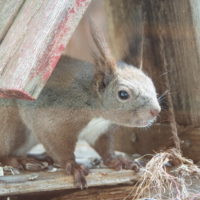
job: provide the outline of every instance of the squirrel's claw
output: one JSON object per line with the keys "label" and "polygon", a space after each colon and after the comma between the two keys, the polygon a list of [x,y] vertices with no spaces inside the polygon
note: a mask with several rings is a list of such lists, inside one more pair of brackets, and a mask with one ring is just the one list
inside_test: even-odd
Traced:
{"label": "squirrel's claw", "polygon": [[104,161],[104,164],[110,168],[117,170],[126,169],[130,169],[136,171],[136,172],[139,171],[140,165],[136,162],[130,159],[126,158],[122,156],[116,156],[114,157],[110,158],[112,159],[106,159],[108,160]]}
{"label": "squirrel's claw", "polygon": [[67,162],[66,167],[67,176],[68,175],[73,175],[74,179],[74,183],[76,187],[78,187],[82,189],[87,188],[87,182],[85,178],[89,173],[89,169],[83,165],[79,164],[78,164],[74,161],[69,161],[71,162]]}

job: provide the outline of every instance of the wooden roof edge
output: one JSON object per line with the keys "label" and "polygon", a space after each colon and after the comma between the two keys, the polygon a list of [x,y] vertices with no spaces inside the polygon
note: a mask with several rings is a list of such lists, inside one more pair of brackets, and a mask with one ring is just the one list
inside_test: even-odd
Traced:
{"label": "wooden roof edge", "polygon": [[[27,0],[21,8],[5,36],[0,44],[0,98],[5,98],[12,97],[33,100],[37,98],[55,68],[58,61],[68,42],[76,28],[85,11],[92,0],[56,0],[52,1],[48,0],[45,1],[41,0],[35,1]],[[1,12],[0,17],[1,19]]]}

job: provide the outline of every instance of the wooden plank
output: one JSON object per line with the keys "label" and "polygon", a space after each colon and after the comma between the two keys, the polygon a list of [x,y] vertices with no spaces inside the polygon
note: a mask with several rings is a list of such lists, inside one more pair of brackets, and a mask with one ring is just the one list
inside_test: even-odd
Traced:
{"label": "wooden plank", "polygon": [[41,91],[56,65],[67,43],[75,29],[84,12],[88,6],[91,0],[45,0],[31,1],[33,0],[26,0],[15,21],[2,42],[0,46],[0,97],[14,97],[28,99],[36,99]]}
{"label": "wooden plank", "polygon": [[[48,200],[94,200],[133,200],[133,198],[130,194],[133,188],[133,186],[127,185],[122,185],[118,186],[109,186],[95,187],[89,188],[82,190],[78,189],[74,190],[61,191],[53,192],[48,192],[42,193],[35,195],[22,195],[20,196],[8,197],[12,200],[33,200],[37,199]],[[124,198],[127,197],[127,199]]]}
{"label": "wooden plank", "polygon": [[[27,175],[17,175],[6,177],[0,177],[0,196],[13,195],[17,195],[24,194],[41,192],[54,191],[68,189],[75,189],[72,176],[66,176],[64,172],[41,172],[39,173],[35,173]],[[127,170],[117,171],[106,169],[93,169],[87,178],[88,187],[99,186],[103,186],[116,185],[124,183],[129,183],[134,180],[137,180],[138,176],[131,170]]]}
{"label": "wooden plank", "polygon": [[[184,1],[174,0],[162,1],[156,0],[154,1],[110,0],[106,2],[110,19],[109,30],[113,39],[116,40],[113,47],[118,54],[122,55],[121,47],[126,43],[126,38],[119,33],[122,29],[124,33],[129,32],[133,33],[132,30],[136,29],[135,32],[141,32],[142,23],[144,26],[143,58],[143,70],[147,72],[151,77],[156,86],[159,95],[162,95],[167,89],[163,84],[166,76],[169,77],[170,88],[169,92],[172,95],[176,121],[179,125],[188,126],[195,128],[199,127],[200,121],[200,69],[199,65],[200,55],[200,33],[199,29],[200,25],[200,1],[196,0],[182,0]],[[132,135],[127,135],[132,131],[124,128],[126,140],[126,144],[122,143],[120,137],[118,148],[119,150],[131,152],[131,144],[133,153],[137,152],[143,154],[150,153],[158,148],[167,146],[166,141],[171,141],[171,130],[168,126],[169,120],[167,116],[168,104],[164,95],[161,101],[162,110],[159,119],[161,126],[154,130],[154,127],[147,130],[131,130],[137,132],[135,145],[130,143],[132,139]],[[179,129],[180,137],[183,141],[182,147],[184,155],[195,160],[196,162],[200,160],[199,152],[200,148],[198,137],[198,129],[185,132],[182,137]],[[138,53],[131,50],[137,46],[137,40],[141,41],[141,35],[134,34],[130,40],[128,48],[131,53],[127,57],[134,65],[140,57]],[[124,28],[121,24],[129,24],[129,28]],[[162,124],[166,125],[166,129],[162,128]],[[140,17],[145,15],[145,18]],[[126,18],[131,19],[126,21]],[[121,135],[115,135],[118,137]]]}
{"label": "wooden plank", "polygon": [[[135,200],[133,190],[136,187],[133,185],[127,185],[125,186],[116,186],[110,187],[94,188],[90,188],[87,190],[77,190],[73,192],[66,191],[65,194],[61,194],[60,197],[56,197],[51,200],[95,200],[93,199],[100,200]],[[193,179],[193,185],[192,183],[189,187],[189,191],[190,190],[196,191],[197,195],[193,195],[195,196],[187,199],[199,200],[198,190],[199,192],[200,190],[200,180],[196,179]],[[149,198],[149,194],[146,194],[146,198],[136,199],[139,200],[161,200],[159,199]],[[167,200],[172,199],[167,196],[167,191],[165,195],[164,194],[162,200]]]}
{"label": "wooden plank", "polygon": [[[142,70],[148,74],[152,79],[155,85],[159,97],[166,89],[163,84],[163,75],[165,72],[163,69],[162,65],[158,65],[155,61],[157,56],[154,53],[154,35],[149,32],[150,28],[149,21],[146,9],[149,7],[145,5],[145,1],[139,0],[125,0],[127,1],[119,0],[110,0],[105,2],[108,15],[108,20],[109,24],[108,28],[110,36],[112,43],[113,50],[118,58],[123,58],[129,63],[138,67],[143,64]],[[159,116],[156,124],[146,130],[142,129],[128,128],[124,127],[119,129],[120,131],[116,135],[116,146],[117,150],[130,153],[148,154],[153,152],[158,151],[164,147],[168,146],[171,141],[171,130],[169,126],[169,120],[167,116],[166,110],[166,105],[161,104],[163,110],[161,112]],[[165,96],[163,96],[164,103],[165,101]]]}
{"label": "wooden plank", "polygon": [[[172,95],[176,121],[178,124],[186,127],[189,126],[194,128],[199,127],[200,119],[200,80],[199,76],[200,70],[199,65],[200,53],[199,43],[200,45],[199,19],[200,1],[186,0],[181,1],[176,0],[162,1],[157,0],[153,1],[144,1],[144,10],[146,13],[146,36],[149,42],[144,44],[149,44],[149,48],[147,45],[147,50],[144,56],[145,57],[144,64],[152,71],[153,79],[158,82],[157,86],[164,92],[163,84],[164,76],[168,76],[170,87],[170,94]],[[200,147],[198,141],[198,129],[194,130],[191,129],[182,135],[182,130],[179,128],[180,137],[182,140],[182,149],[185,156],[192,159],[196,162],[198,162],[200,158],[199,153]],[[163,103],[164,112],[168,107],[165,98]],[[143,141],[149,141],[147,137],[143,137]],[[165,68],[168,70],[163,70]],[[161,122],[165,120],[162,119]]]}
{"label": "wooden plank", "polygon": [[[106,169],[93,169],[91,174],[87,178],[88,184],[88,188],[85,190],[75,188],[73,184],[73,180],[71,176],[67,176],[62,172],[44,172],[22,175],[6,177],[0,177],[0,197],[9,196],[12,200],[12,196],[20,197],[16,199],[33,199],[37,198],[44,199],[63,200],[67,199],[70,200],[79,199],[83,200],[104,199],[120,200],[124,198],[127,200],[132,200],[135,194],[133,191],[138,186],[133,183],[138,180],[142,176],[142,172],[136,175],[132,170],[115,171]],[[199,196],[200,186],[200,179],[196,178],[188,177],[187,191],[193,194]],[[166,191],[163,200],[168,199],[168,192],[172,191]],[[151,194],[146,194],[147,198]]]}
{"label": "wooden plank", "polygon": [[93,199],[100,200],[124,200],[122,199],[129,200],[133,200],[133,195],[130,195],[133,189],[133,186],[129,186],[125,185],[127,186],[116,186],[108,187],[94,188],[90,188],[86,190],[78,190],[74,192],[66,192],[58,197],[53,198],[52,200],[95,200]]}
{"label": "wooden plank", "polygon": [[24,0],[0,0],[0,44],[2,40],[9,28],[13,22],[17,14],[24,2]]}
{"label": "wooden plank", "polygon": [[200,128],[188,127],[189,128],[185,127],[181,129],[180,130],[182,142],[182,146],[183,154],[187,157],[191,159],[195,162],[199,162],[197,163],[200,164],[200,153],[199,155],[200,149]]}
{"label": "wooden plank", "polygon": [[115,140],[115,149],[121,152],[125,152],[129,154],[137,153],[141,155],[147,154],[155,152],[158,152],[164,148],[171,146],[173,143],[171,137],[170,126],[168,124],[164,124],[156,123],[150,127],[146,130],[142,129],[131,128],[125,127],[120,127],[116,129]]}
{"label": "wooden plank", "polygon": [[[155,123],[152,127],[148,128],[148,130],[128,128],[126,127],[120,127],[116,129],[115,142],[115,149],[121,152],[125,152],[130,154],[137,153],[141,155],[150,154],[161,151],[172,146],[173,146],[173,142],[172,138],[171,129],[169,124],[164,124]],[[182,152],[184,157],[192,159],[196,163],[198,162],[200,165],[200,156],[199,152],[200,146],[200,128],[196,128],[192,126],[190,127],[186,127],[178,126],[178,131],[180,138],[181,142],[181,146]]]}
{"label": "wooden plank", "polygon": [[153,1],[144,1],[148,18],[148,33],[151,37],[153,44],[152,50],[154,53],[155,66],[159,68],[164,65],[167,67],[167,74],[170,80],[170,86],[175,112],[177,122],[181,125],[190,125],[199,126],[200,122],[200,76],[199,78],[200,70],[199,64],[200,54],[199,42],[200,34],[199,30],[200,22],[200,17],[199,13],[200,9],[200,1],[196,0],[184,0],[180,2],[179,0],[174,0],[162,1],[157,0]]}
{"label": "wooden plank", "polygon": [[125,1],[119,0],[108,0],[110,1],[105,1],[106,9],[108,17],[108,29],[111,41],[112,51],[114,52],[115,56],[118,60],[124,60],[129,63],[133,64],[133,65],[138,67],[142,64],[143,50],[144,28],[144,15],[142,5],[142,1],[134,0],[129,0]]}

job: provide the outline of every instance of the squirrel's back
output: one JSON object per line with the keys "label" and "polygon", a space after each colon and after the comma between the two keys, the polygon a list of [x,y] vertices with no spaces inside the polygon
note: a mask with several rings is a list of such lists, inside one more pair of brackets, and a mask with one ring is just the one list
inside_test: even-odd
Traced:
{"label": "squirrel's back", "polygon": [[23,100],[18,100],[19,105],[24,105],[37,107],[58,106],[69,106],[70,108],[75,107],[83,107],[88,105],[91,98],[91,85],[93,80],[94,74],[94,66],[90,63],[72,58],[66,56],[62,56],[57,66],[37,100],[32,102],[28,102]]}

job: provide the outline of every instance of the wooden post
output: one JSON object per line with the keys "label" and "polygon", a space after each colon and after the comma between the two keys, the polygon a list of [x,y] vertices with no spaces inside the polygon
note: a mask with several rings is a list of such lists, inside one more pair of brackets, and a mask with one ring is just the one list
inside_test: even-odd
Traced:
{"label": "wooden post", "polygon": [[[200,55],[200,33],[199,29],[200,25],[200,1],[196,0],[169,0],[165,1],[155,0],[146,0],[140,1],[134,0],[129,0],[125,1],[121,0],[111,0],[107,2],[107,8],[109,15],[109,29],[114,49],[118,57],[124,57],[134,65],[138,65],[142,61],[137,61],[142,59],[143,68],[152,78],[158,92],[161,96],[167,89],[164,84],[165,76],[168,76],[170,86],[169,91],[172,98],[176,122],[178,123],[178,127],[186,126],[195,127],[199,127],[200,121],[200,69],[199,65]],[[159,122],[163,125],[146,130],[133,130],[137,136],[136,143],[132,145],[133,152],[137,152],[143,154],[153,152],[158,146],[165,147],[173,143],[170,141],[171,133],[167,111],[168,107],[168,103],[164,97],[161,103],[163,109],[159,118]],[[199,160],[199,151],[198,138],[200,139],[197,129],[189,129],[189,131],[184,131],[184,135],[179,134],[183,141],[183,154],[197,161]],[[128,57],[124,56],[120,46],[125,46],[128,50]],[[127,32],[133,36],[128,38],[128,46],[127,40],[124,36]],[[129,153],[132,144],[127,144]],[[126,134],[130,141],[133,137]],[[120,148],[125,149],[122,143]],[[143,55],[141,56],[141,49],[143,49]],[[142,41],[142,35],[144,35],[143,44]],[[126,131],[123,132],[131,132],[130,129]],[[128,23],[128,27],[123,25]],[[183,129],[179,129],[180,134]]]}
{"label": "wooden post", "polygon": [[179,0],[174,0],[162,1],[156,0],[154,1],[148,0],[144,1],[145,7],[148,17],[148,33],[151,37],[155,63],[157,67],[161,68],[164,64],[167,68],[167,72],[170,82],[170,92],[173,98],[173,102],[176,116],[176,121],[182,125],[193,125],[198,126],[200,123],[200,97],[199,93],[200,89],[200,80],[199,76],[200,72],[199,62],[200,54],[199,48],[200,34],[199,29],[200,21],[199,23],[200,13],[199,15],[200,7],[200,2],[196,0],[184,0],[180,2]]}
{"label": "wooden post", "polygon": [[[200,2],[196,0],[185,0],[181,1],[175,0],[162,1],[156,0],[154,1],[148,0],[143,2],[147,16],[148,22],[147,31],[147,35],[151,40],[151,45],[155,64],[155,68],[166,68],[166,70],[162,73],[168,76],[170,85],[170,93],[172,97],[176,121],[178,125],[188,127],[199,127],[200,123],[200,69],[199,65],[200,53],[200,34],[199,30],[200,24],[199,20],[200,18]],[[184,155],[198,162],[200,148],[198,144],[198,134],[193,134],[195,131],[186,131],[182,136],[182,128],[179,128],[180,136],[183,140],[183,151]],[[160,82],[162,85],[162,78]]]}
{"label": "wooden post", "polygon": [[112,48],[112,53],[113,51],[117,60],[125,59],[128,62],[134,65],[139,67],[141,64],[143,54],[144,24],[144,15],[142,7],[142,1],[136,0],[125,0],[127,1],[119,0],[110,0],[105,2],[108,18],[108,27]]}
{"label": "wooden post", "polygon": [[[117,58],[123,59],[127,62],[138,67],[142,66],[143,70],[152,78],[156,86],[157,92],[161,95],[166,89],[162,83],[162,78],[163,70],[162,66],[158,66],[155,62],[153,49],[152,44],[152,38],[150,34],[148,34],[149,26],[148,18],[146,9],[144,1],[138,0],[125,0],[127,1],[119,0],[110,0],[106,2],[106,6],[109,19],[109,23],[108,28],[114,52]],[[140,129],[120,128],[118,132],[122,132],[117,134],[116,133],[117,140],[116,147],[117,145],[117,150],[132,153],[141,153],[139,154],[151,153],[171,144],[170,138],[171,136],[170,128],[168,124],[167,117],[164,110],[160,116],[157,124],[148,130]],[[125,137],[126,144],[124,144],[124,140],[121,140],[121,137]],[[159,124],[161,122],[166,122],[162,125]]]}
{"label": "wooden post", "polygon": [[55,67],[65,47],[76,27],[84,12],[88,6],[91,0],[37,0],[39,1],[26,0],[24,4],[0,45],[0,97],[14,97],[28,99],[36,99]]}

